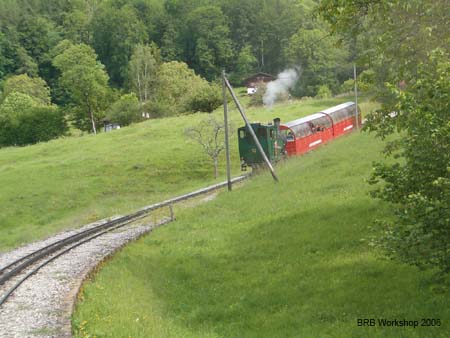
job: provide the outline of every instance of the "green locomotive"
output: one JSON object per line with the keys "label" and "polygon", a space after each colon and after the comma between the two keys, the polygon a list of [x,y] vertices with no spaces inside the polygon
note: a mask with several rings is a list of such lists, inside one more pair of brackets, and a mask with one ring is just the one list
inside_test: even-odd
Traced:
{"label": "green locomotive", "polygon": [[[251,126],[257,137],[268,159],[273,163],[278,161],[285,153],[285,146],[286,140],[282,138],[279,128],[280,124],[280,119],[276,118],[273,123],[266,124],[256,123],[252,123]],[[238,129],[238,141],[241,164],[241,170],[246,171],[247,166],[256,167],[264,161],[261,155],[258,151],[255,143],[247,126],[244,126]]]}

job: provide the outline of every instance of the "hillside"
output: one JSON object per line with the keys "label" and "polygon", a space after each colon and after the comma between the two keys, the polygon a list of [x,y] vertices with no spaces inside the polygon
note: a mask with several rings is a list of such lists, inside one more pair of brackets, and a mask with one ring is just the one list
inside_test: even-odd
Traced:
{"label": "hillside", "polygon": [[[196,125],[200,120],[206,118],[206,113],[152,120],[109,133],[66,138],[31,146],[0,149],[0,239],[0,251],[47,236],[60,230],[79,226],[105,217],[128,212],[154,202],[204,186],[214,181],[212,164],[198,145],[188,141],[184,135],[184,128]],[[278,105],[271,110],[260,108],[253,108],[248,111],[250,119],[267,122],[277,115],[285,121],[299,117],[344,101],[345,99],[300,101]],[[231,144],[234,174],[239,173],[239,163],[234,133]],[[234,127],[242,125],[240,117],[235,109],[230,114]],[[222,120],[222,112],[219,108],[213,115]],[[220,161],[222,178],[224,174],[224,161],[223,156]]]}
{"label": "hillside", "polygon": [[[450,333],[448,321],[450,293],[432,283],[431,274],[386,259],[368,245],[369,227],[375,219],[390,219],[392,214],[388,206],[368,196],[370,188],[364,180],[370,175],[372,161],[381,159],[382,144],[367,134],[353,133],[304,156],[286,161],[277,167],[281,183],[275,184],[267,173],[257,176],[231,193],[223,192],[215,200],[194,209],[177,210],[177,221],[157,230],[119,253],[85,286],[73,320],[76,337],[100,336],[117,337],[400,337],[448,337]],[[419,321],[423,318],[441,319],[440,327],[358,327],[357,320],[362,318]]]}

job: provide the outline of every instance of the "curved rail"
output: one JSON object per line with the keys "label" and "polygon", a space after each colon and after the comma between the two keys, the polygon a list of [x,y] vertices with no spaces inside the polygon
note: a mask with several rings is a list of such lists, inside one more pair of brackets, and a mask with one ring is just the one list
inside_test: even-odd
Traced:
{"label": "curved rail", "polygon": [[[42,259],[60,250],[60,252],[46,260],[30,271],[22,278],[13,285],[0,299],[0,306],[4,303],[15,290],[26,280],[47,264],[76,247],[104,234],[107,232],[117,229],[146,216],[152,211],[210,192],[228,185],[226,181],[182,195],[157,203],[142,208],[133,213],[110,220],[101,224],[77,233],[55,242],[33,252],[16,260],[0,269],[0,286],[4,284],[28,267]],[[231,182],[234,183],[247,179],[250,175],[244,175],[232,179]]]}

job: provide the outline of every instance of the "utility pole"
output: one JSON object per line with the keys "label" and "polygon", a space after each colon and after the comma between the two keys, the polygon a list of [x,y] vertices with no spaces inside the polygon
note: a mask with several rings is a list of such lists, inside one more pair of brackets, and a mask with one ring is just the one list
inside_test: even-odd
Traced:
{"label": "utility pole", "polygon": [[249,131],[257,148],[264,161],[271,172],[273,179],[277,182],[279,181],[274,169],[266,155],[253,129],[249,121],[246,116],[243,108],[237,98],[226,76],[223,76],[223,80],[231,95],[240,113],[246,124],[247,128]]}
{"label": "utility pole", "polygon": [[356,129],[359,130],[359,118],[358,103],[358,99],[357,84],[356,67],[356,63],[353,64],[354,72],[354,92],[355,96],[356,112]]}
{"label": "utility pole", "polygon": [[225,141],[226,159],[227,179],[228,187],[228,191],[232,191],[231,174],[230,161],[229,140],[229,135],[228,114],[227,104],[226,91],[225,77],[226,75],[225,70],[223,70],[222,75],[222,91],[223,97],[224,115]]}
{"label": "utility pole", "polygon": [[264,41],[265,40],[261,39],[261,71],[264,71]]}

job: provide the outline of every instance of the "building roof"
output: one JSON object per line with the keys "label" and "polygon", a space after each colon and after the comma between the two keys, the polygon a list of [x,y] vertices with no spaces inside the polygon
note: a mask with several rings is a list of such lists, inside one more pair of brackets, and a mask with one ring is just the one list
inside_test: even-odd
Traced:
{"label": "building roof", "polygon": [[249,82],[253,81],[259,77],[261,77],[269,79],[272,81],[273,80],[275,80],[275,76],[272,75],[267,73],[259,72],[258,72],[245,79],[244,82],[246,85]]}

